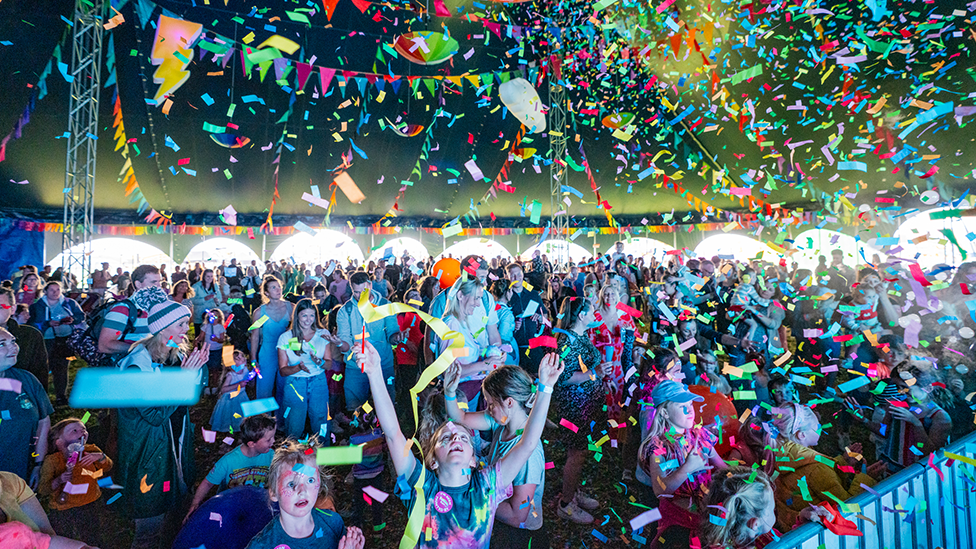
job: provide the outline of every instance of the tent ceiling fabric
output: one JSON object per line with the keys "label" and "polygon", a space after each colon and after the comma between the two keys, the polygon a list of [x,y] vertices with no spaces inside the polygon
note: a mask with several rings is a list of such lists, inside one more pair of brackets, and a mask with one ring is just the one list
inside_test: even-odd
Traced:
{"label": "tent ceiling fabric", "polygon": [[[366,216],[373,222],[386,213],[449,220],[468,214],[467,223],[490,223],[488,217],[529,218],[538,199],[543,217],[549,214],[549,134],[528,134],[515,146],[521,127],[500,103],[497,86],[509,78],[527,76],[546,105],[552,66],[558,66],[570,100],[568,142],[566,212],[577,219],[629,216],[663,212],[667,221],[701,221],[691,210],[755,211],[765,204],[844,214],[863,203],[894,226],[893,215],[920,205],[918,194],[933,188],[940,204],[959,197],[974,180],[974,116],[973,4],[952,0],[934,4],[919,0],[888,7],[874,2],[729,3],[677,0],[664,9],[629,0],[597,13],[598,29],[581,3],[492,5],[487,8],[446,1],[451,17],[422,17],[401,7],[339,1],[330,17],[318,5],[269,0],[260,10],[241,0],[203,4],[186,0],[115,0],[127,22],[108,32],[121,112],[136,178],[149,206],[163,213],[214,213],[230,204],[243,215],[266,216],[277,187],[274,214],[325,216],[326,210],[301,198],[315,187],[326,201],[337,168],[346,172],[366,197],[353,205],[342,190],[335,194],[335,216]],[[19,139],[8,140],[0,172],[7,208],[61,208],[68,85],[55,63],[43,82],[45,89]],[[70,14],[71,1],[48,2],[40,11],[28,0],[0,2],[0,36],[10,41],[0,68],[10,93],[0,107],[0,134],[20,120]],[[157,91],[150,54],[160,14],[202,24],[202,40],[193,45],[186,83],[174,93],[168,114],[147,102]],[[117,174],[124,161],[116,149],[113,113],[115,85],[102,92],[96,208],[135,209]],[[447,63],[414,65],[390,47],[397,35],[431,31],[456,39],[460,48]],[[497,198],[481,201],[516,148]],[[242,148],[226,148],[210,137],[230,134],[251,140]],[[294,53],[260,46],[275,35],[295,42]],[[603,119],[621,113],[633,113],[633,124],[608,128]],[[550,58],[547,43],[560,46]]]}

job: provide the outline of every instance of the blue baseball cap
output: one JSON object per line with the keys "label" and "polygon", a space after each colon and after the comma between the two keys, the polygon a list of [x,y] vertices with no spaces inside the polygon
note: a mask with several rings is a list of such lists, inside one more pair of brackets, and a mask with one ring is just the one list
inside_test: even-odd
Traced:
{"label": "blue baseball cap", "polygon": [[652,389],[652,398],[655,407],[668,402],[675,402],[682,403],[692,401],[703,402],[704,398],[689,392],[685,385],[672,380],[664,380]]}

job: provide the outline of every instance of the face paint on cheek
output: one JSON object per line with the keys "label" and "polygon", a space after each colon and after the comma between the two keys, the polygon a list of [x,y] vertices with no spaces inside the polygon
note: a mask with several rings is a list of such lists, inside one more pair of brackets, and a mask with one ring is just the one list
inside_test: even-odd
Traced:
{"label": "face paint on cheek", "polygon": [[277,489],[279,497],[288,497],[294,495],[295,491],[291,481],[300,475],[292,473],[280,478],[279,477]]}

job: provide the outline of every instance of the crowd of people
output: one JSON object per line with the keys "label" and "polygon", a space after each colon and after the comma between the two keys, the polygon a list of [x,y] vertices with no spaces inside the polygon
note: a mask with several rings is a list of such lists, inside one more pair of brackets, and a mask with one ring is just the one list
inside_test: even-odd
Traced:
{"label": "crowd of people", "polygon": [[[419,547],[549,547],[555,523],[592,524],[602,505],[586,477],[587,463],[605,453],[619,453],[620,470],[596,469],[629,487],[637,503],[660,514],[629,534],[656,547],[742,548],[760,545],[806,521],[835,521],[838,504],[972,431],[974,425],[972,357],[976,263],[922,270],[915,264],[855,258],[835,249],[812,271],[782,258],[696,257],[680,250],[659,259],[628,256],[620,242],[611,253],[557,265],[538,252],[530,261],[472,256],[459,258],[456,278],[435,267],[434,258],[387,257],[366,265],[266,263],[177,266],[171,274],[151,264],[114,272],[104,263],[85,291],[51,270],[24,266],[0,287],[0,456],[0,539],[5,547],[105,547],[100,526],[106,513],[121,512],[134,523],[132,548],[169,547],[183,523],[202,511],[212,494],[243,486],[261,487],[272,517],[246,547],[362,548],[368,503],[374,527],[383,522],[380,495],[392,490],[407,507],[406,535]],[[87,413],[69,409],[71,360],[139,375],[174,369],[196,372],[202,400],[211,420],[201,431],[191,421],[191,406],[154,405],[95,412],[110,433],[103,448],[88,441]],[[338,502],[316,450],[351,444],[364,449],[346,479],[357,496]],[[237,445],[197,479],[194,446],[205,437],[232,437]],[[103,488],[120,487],[120,504],[109,508]],[[545,501],[546,476],[558,486],[555,499]],[[852,432],[870,432],[870,439],[853,442]]]}

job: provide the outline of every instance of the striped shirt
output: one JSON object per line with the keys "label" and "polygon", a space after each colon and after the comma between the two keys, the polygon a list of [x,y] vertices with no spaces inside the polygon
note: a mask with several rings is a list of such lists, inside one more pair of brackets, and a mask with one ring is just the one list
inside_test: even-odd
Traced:
{"label": "striped shirt", "polygon": [[122,337],[122,333],[125,329],[128,321],[129,313],[129,306],[123,302],[119,302],[105,315],[103,323],[103,329],[108,329],[116,332],[115,338],[130,343],[138,341],[150,335],[148,324],[148,312],[137,309],[138,314],[135,323],[135,327]]}

